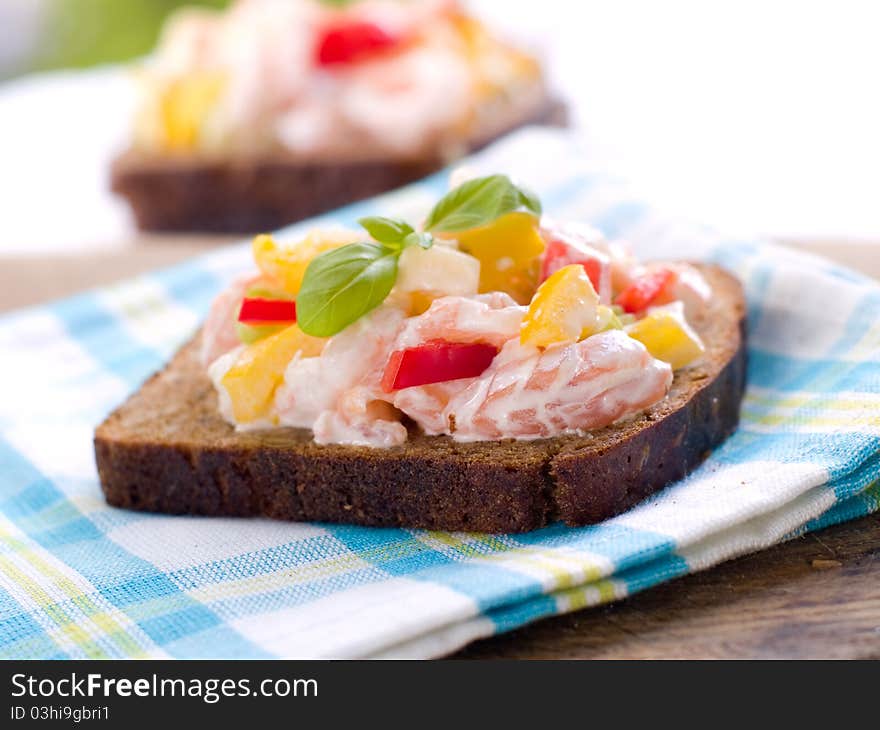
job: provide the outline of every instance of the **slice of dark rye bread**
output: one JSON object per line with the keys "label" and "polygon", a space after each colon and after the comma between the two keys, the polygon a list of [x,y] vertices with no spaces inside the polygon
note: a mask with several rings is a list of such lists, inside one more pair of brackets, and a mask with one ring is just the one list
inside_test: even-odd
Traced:
{"label": "slice of dark rye bread", "polygon": [[[162,157],[129,150],[115,160],[111,170],[111,189],[128,200],[139,228],[150,231],[185,231],[237,233],[255,233],[277,229],[285,225],[400,187],[437,171],[451,161],[441,154],[404,159],[372,158],[353,160],[304,161],[292,155],[277,155],[272,158],[229,161],[209,160],[194,156]],[[461,154],[478,150],[517,128],[530,124],[565,125],[567,108],[557,100],[543,96],[536,102],[504,109],[473,137],[462,145]]]}
{"label": "slice of dark rye bread", "polygon": [[622,512],[693,469],[737,427],[746,369],[745,302],[739,281],[718,267],[702,265],[701,269],[713,287],[714,300],[706,313],[693,323],[706,344],[707,353],[700,363],[677,373],[668,397],[636,418],[583,435],[528,441],[458,443],[448,437],[428,437],[413,429],[406,445],[387,449],[314,444],[310,431],[290,428],[238,433],[218,414],[216,393],[198,359],[197,339],[182,348],[166,368],[155,375],[97,428],[95,439],[97,465],[106,499],[111,505],[148,511],[207,515],[260,516],[299,521],[319,521],[497,533],[529,531],[559,518],[572,526],[593,523]]}

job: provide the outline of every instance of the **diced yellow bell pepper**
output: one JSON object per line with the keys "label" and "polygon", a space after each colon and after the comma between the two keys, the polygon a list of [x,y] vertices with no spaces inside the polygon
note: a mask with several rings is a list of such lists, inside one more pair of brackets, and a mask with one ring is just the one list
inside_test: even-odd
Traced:
{"label": "diced yellow bell pepper", "polygon": [[221,382],[230,397],[234,416],[239,423],[249,423],[267,415],[276,389],[281,384],[286,367],[298,352],[305,357],[318,356],[327,340],[310,336],[302,332],[297,325],[292,325],[244,349],[238,360],[223,377]]}
{"label": "diced yellow bell pepper", "polygon": [[301,241],[289,246],[279,246],[271,235],[263,234],[255,237],[252,246],[253,257],[259,269],[266,275],[275,279],[288,294],[295,296],[299,292],[306,269],[311,260],[320,254],[364,238],[364,235],[353,231],[338,229],[312,230]]}
{"label": "diced yellow bell pepper", "polygon": [[687,366],[703,355],[705,348],[699,336],[686,322],[681,304],[678,302],[668,306],[651,308],[645,316],[625,328],[628,335],[641,342],[653,357],[669,363],[674,370]]}
{"label": "diced yellow bell pepper", "polygon": [[201,130],[206,117],[217,102],[226,84],[225,75],[219,72],[201,71],[170,81],[161,92],[159,107],[166,146],[171,150],[191,150],[197,147]]}
{"label": "diced yellow bell pepper", "polygon": [[610,323],[610,317],[600,318],[598,295],[581,265],[569,265],[558,270],[542,283],[533,297],[521,326],[520,339],[522,344],[543,347],[563,343],[573,343],[602,329]]}
{"label": "diced yellow bell pepper", "polygon": [[544,241],[539,232],[539,220],[533,215],[522,211],[503,215],[488,225],[462,232],[437,234],[438,236],[456,238],[461,250],[474,256],[480,263],[480,292],[501,291],[509,293],[518,303],[525,303],[529,301],[538,283],[540,264],[539,257],[545,247]]}

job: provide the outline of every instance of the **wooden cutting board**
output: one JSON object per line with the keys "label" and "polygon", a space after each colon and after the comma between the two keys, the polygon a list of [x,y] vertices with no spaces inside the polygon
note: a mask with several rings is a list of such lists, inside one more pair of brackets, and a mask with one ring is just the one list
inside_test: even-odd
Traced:
{"label": "wooden cutting board", "polygon": [[[817,658],[880,658],[880,514],[875,514],[673,581],[614,604],[543,621],[514,632],[474,643],[454,656],[462,658]],[[188,237],[147,237],[124,251],[47,259],[37,256],[0,259],[0,311],[38,303],[174,263],[234,238]],[[880,242],[795,241],[793,245],[828,257],[880,279]]]}

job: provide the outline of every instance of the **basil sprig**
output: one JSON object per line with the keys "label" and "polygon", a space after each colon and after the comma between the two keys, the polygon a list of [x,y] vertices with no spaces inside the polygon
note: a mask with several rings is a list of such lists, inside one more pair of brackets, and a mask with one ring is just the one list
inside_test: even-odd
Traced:
{"label": "basil sprig", "polygon": [[325,337],[334,335],[382,303],[391,290],[396,279],[399,251],[379,244],[369,243],[352,243],[319,255],[311,261],[306,270],[301,288],[297,297],[297,323],[304,332],[312,336]]}
{"label": "basil sprig", "polygon": [[430,248],[433,243],[433,238],[431,234],[418,232],[409,224],[401,219],[381,217],[365,217],[359,220],[360,225],[370,234],[372,238],[390,248],[403,248],[409,245],[418,245],[425,249]]}
{"label": "basil sprig", "polygon": [[431,234],[417,232],[411,225],[400,219],[380,217],[368,217],[358,221],[376,242],[360,242],[346,245],[319,255],[308,264],[297,299],[297,323],[304,332],[313,336],[326,337],[334,335],[382,303],[390,292],[396,280],[398,259],[404,248],[413,244],[427,249],[434,243]]}
{"label": "basil sprig", "polygon": [[307,335],[329,337],[339,332],[382,303],[393,287],[397,277],[398,259],[405,248],[414,244],[428,250],[433,244],[433,233],[452,233],[487,225],[503,215],[514,212],[527,212],[536,216],[541,215],[541,203],[532,192],[514,185],[506,175],[495,175],[467,181],[450,192],[436,204],[429,214],[422,233],[401,219],[382,217],[361,218],[359,222],[374,241],[349,244],[319,255],[308,264],[297,299],[297,324]]}
{"label": "basil sprig", "polygon": [[425,222],[425,229],[435,232],[458,232],[486,225],[506,214],[521,211],[541,216],[541,205],[534,193],[516,185],[505,175],[493,175],[467,181],[451,191],[438,202],[430,212]]}

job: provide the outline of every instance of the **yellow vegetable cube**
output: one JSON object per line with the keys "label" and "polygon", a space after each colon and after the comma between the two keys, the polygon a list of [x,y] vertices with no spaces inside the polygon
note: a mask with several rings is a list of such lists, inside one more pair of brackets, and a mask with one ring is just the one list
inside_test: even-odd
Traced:
{"label": "yellow vegetable cube", "polygon": [[562,343],[573,343],[609,325],[610,317],[600,317],[599,298],[582,265],[569,265],[558,270],[542,283],[533,297],[521,326],[520,339],[522,344],[542,347]]}
{"label": "yellow vegetable cube", "polygon": [[540,266],[539,257],[545,246],[544,241],[539,232],[539,220],[531,213],[513,212],[502,216],[486,226],[452,234],[436,234],[442,237],[453,237],[458,241],[460,250],[470,254],[480,261],[480,292],[503,291],[509,293],[517,302],[524,303],[529,301],[537,285]]}
{"label": "yellow vegetable cube", "polygon": [[280,384],[287,366],[298,352],[305,357],[316,356],[320,354],[326,341],[324,338],[316,338],[303,333],[297,325],[292,325],[279,332],[255,343],[244,350],[238,360],[223,377],[221,382],[230,397],[235,418],[240,423],[252,422],[268,414],[275,390]]}
{"label": "yellow vegetable cube", "polygon": [[669,363],[674,370],[687,366],[704,355],[705,348],[699,336],[687,323],[681,302],[676,302],[667,306],[650,308],[643,318],[625,327],[627,334],[643,344],[653,357]]}
{"label": "yellow vegetable cube", "polygon": [[159,105],[166,146],[172,150],[191,150],[198,146],[199,136],[206,118],[218,101],[226,83],[225,75],[221,73],[203,71],[193,73],[170,82],[164,88],[161,93]]}
{"label": "yellow vegetable cube", "polygon": [[275,280],[288,294],[295,296],[299,291],[308,264],[317,256],[331,250],[363,239],[364,235],[357,232],[344,229],[323,229],[309,232],[303,240],[288,246],[279,246],[272,236],[265,234],[256,236],[252,245],[253,258],[261,272]]}

